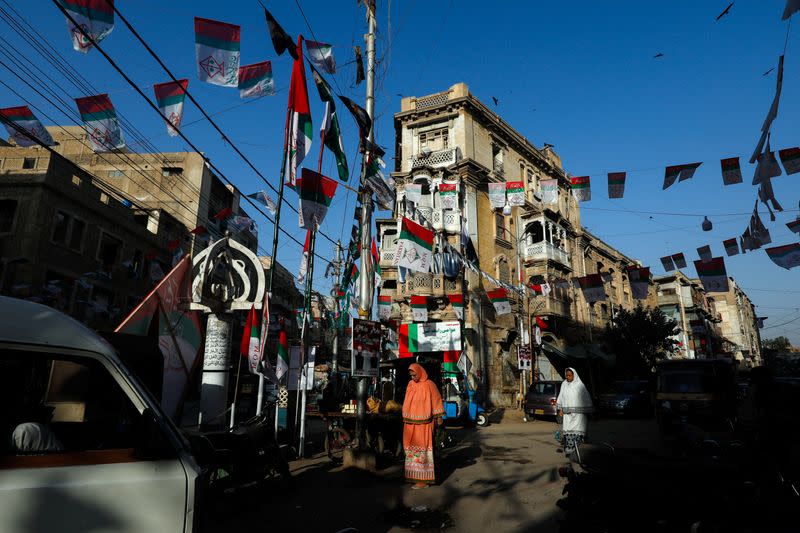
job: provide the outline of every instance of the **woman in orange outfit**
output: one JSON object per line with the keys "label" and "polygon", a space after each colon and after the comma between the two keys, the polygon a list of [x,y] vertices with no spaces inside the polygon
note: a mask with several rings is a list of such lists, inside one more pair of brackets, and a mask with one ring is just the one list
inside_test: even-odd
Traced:
{"label": "woman in orange outfit", "polygon": [[415,363],[410,365],[409,370],[410,380],[407,388],[402,411],[404,423],[403,438],[403,444],[405,452],[405,476],[407,480],[414,483],[413,489],[419,489],[435,482],[433,447],[433,438],[434,424],[442,425],[444,411],[443,402],[439,391],[435,384],[429,379],[425,370],[421,365]]}

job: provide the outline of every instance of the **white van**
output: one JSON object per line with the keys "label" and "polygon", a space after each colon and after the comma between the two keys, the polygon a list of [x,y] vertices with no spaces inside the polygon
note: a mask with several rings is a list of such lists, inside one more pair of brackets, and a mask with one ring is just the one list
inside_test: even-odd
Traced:
{"label": "white van", "polygon": [[122,364],[110,344],[78,322],[47,306],[0,296],[0,529],[3,533],[58,532],[195,532],[201,474],[187,443],[148,392]]}

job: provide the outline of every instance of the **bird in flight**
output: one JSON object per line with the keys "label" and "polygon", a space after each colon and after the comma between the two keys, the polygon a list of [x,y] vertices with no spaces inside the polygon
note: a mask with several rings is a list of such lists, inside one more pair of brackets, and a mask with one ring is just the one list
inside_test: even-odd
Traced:
{"label": "bird in flight", "polygon": [[653,56],[654,59],[659,59],[664,57],[664,54],[660,52]]}
{"label": "bird in flight", "polygon": [[731,9],[734,4],[734,2],[732,2],[716,17],[715,21],[719,21],[724,16],[728,15]]}
{"label": "bird in flight", "polygon": [[499,100],[496,97],[492,96],[491,97],[493,101],[495,106],[497,106],[499,104]]}
{"label": "bird in flight", "polygon": [[774,69],[776,67],[773,67],[768,70],[769,71],[764,72],[763,76],[765,77],[769,75]]}

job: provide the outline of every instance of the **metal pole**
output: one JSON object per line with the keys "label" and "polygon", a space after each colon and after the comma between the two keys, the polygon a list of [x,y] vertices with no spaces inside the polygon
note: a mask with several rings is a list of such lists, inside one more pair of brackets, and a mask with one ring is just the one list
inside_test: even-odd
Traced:
{"label": "metal pole", "polygon": [[[336,281],[334,285],[334,302],[338,298],[340,269],[341,259],[341,243],[337,241],[335,250],[334,273]],[[333,375],[338,371],[338,324],[334,328],[334,332],[332,348],[332,356],[331,369]]]}
{"label": "metal pole", "polygon": [[311,298],[313,281],[314,263],[314,253],[317,230],[312,230],[309,245],[309,263],[308,274],[306,282],[306,294],[304,307],[303,326],[301,333],[301,380],[302,390],[298,392],[301,397],[301,402],[299,440],[298,452],[300,457],[304,456],[305,433],[305,425],[306,415],[305,411],[306,403],[306,386],[303,379],[308,380],[307,369],[305,334],[308,318],[311,313]]}
{"label": "metal pole", "polygon": [[[371,154],[367,148],[362,162],[361,183],[362,190],[361,197],[361,267],[359,316],[368,319],[371,315],[373,280],[374,276],[372,266],[370,245],[371,241],[371,222],[372,208],[371,193],[365,185],[366,164]],[[366,44],[367,69],[366,78],[366,112],[370,118],[374,119],[374,86],[375,64],[375,40],[376,24],[375,13],[370,7],[370,2],[367,2],[368,32],[365,36]],[[367,382],[365,377],[359,379],[357,390],[357,441],[359,448],[364,449],[364,441],[366,406],[366,398]],[[374,121],[373,126],[367,134],[367,141],[374,141]]]}

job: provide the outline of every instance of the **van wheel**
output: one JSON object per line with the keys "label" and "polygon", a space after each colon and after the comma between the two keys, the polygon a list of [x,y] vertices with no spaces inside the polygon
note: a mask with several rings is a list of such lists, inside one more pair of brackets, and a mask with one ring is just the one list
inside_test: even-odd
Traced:
{"label": "van wheel", "polygon": [[489,425],[489,421],[488,416],[484,413],[478,413],[476,417],[476,424],[480,427],[485,427]]}

